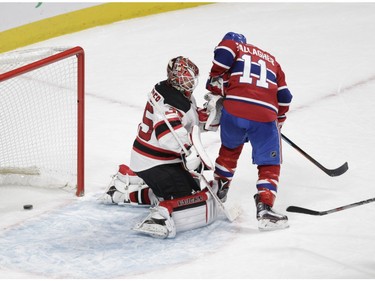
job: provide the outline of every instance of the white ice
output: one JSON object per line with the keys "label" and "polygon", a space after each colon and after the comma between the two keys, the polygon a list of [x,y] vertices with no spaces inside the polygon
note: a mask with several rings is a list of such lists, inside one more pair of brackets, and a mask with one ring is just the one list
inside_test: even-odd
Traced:
{"label": "white ice", "polygon": [[[248,278],[304,278],[375,278],[375,202],[320,217],[285,212],[288,206],[295,205],[322,211],[375,197],[375,188],[373,179],[375,156],[375,66],[375,3],[300,3],[219,3],[119,22],[48,40],[28,47],[67,46],[83,46],[86,54],[86,196],[76,199],[72,194],[60,191],[19,189],[10,187],[0,187],[0,278],[175,278]],[[105,189],[120,163],[129,163],[132,143],[142,116],[146,95],[157,81],[164,80],[167,61],[177,55],[189,56],[200,68],[200,83],[194,95],[201,106],[214,47],[228,30],[243,33],[250,42],[274,54],[283,67],[294,99],[282,132],[327,168],[335,168],[348,161],[350,170],[338,177],[329,177],[286,143],[282,142],[284,159],[275,209],[288,214],[291,228],[272,232],[258,232],[253,197],[258,170],[251,163],[251,146],[244,147],[226,205],[239,204],[244,211],[236,222],[230,224],[222,214],[218,221],[208,227],[181,233],[175,239],[157,240],[134,233],[129,229],[147,214],[147,209],[100,205],[96,199]],[[212,161],[216,158],[220,144],[218,133],[202,133],[202,140]],[[22,211],[22,205],[27,203],[35,205],[32,211]]]}

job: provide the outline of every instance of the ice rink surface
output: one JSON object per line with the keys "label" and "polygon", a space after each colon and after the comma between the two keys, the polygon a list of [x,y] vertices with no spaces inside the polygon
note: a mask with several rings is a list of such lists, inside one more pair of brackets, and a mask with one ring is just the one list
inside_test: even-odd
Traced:
{"label": "ice rink surface", "polygon": [[[275,210],[286,213],[287,206],[295,205],[322,211],[375,197],[373,174],[375,158],[375,110],[375,3],[312,3],[218,3],[115,23],[52,39],[27,47],[82,46],[86,54],[86,196],[77,199],[71,193],[41,189],[0,187],[0,278],[87,278],[91,279],[112,278],[174,278],[225,278],[229,279],[292,278],[375,278],[375,202],[321,217],[289,213],[290,228],[272,232],[258,232],[252,195],[256,192],[257,169],[251,162],[251,146],[246,145],[241,156],[226,205],[239,204],[244,211],[236,222],[230,224],[222,214],[218,220],[208,227],[181,233],[175,239],[157,240],[134,233],[129,229],[147,214],[147,209],[101,205],[97,199],[107,186],[119,164],[129,163],[131,147],[141,118],[147,95],[155,83],[166,78],[166,66],[169,59],[179,55],[187,56],[200,67],[200,82],[194,94],[198,102],[202,106],[206,80],[210,68],[214,48],[227,31],[243,33],[249,42],[272,53],[283,67],[289,87],[294,97],[287,120],[282,132],[326,167],[335,168],[348,161],[350,170],[338,177],[329,177],[283,141],[283,162]],[[209,132],[200,136],[212,161],[216,158],[220,144],[219,133]],[[33,210],[26,211],[22,209],[23,204],[34,204]]]}

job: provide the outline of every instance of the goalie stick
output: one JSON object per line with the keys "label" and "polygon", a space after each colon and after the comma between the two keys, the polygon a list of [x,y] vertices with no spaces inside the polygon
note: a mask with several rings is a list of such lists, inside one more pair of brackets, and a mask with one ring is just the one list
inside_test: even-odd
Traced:
{"label": "goalie stick", "polygon": [[346,162],[342,165],[339,167],[335,169],[329,169],[325,167],[309,155],[294,143],[288,138],[285,135],[281,134],[282,139],[285,141],[299,152],[305,157],[309,160],[315,165],[328,175],[332,177],[337,176],[339,176],[346,172],[348,169],[348,163]]}
{"label": "goalie stick", "polygon": [[[232,222],[236,220],[237,218],[241,213],[242,212],[240,207],[236,206],[233,207],[229,209],[225,207],[224,203],[220,200],[215,192],[213,192],[213,191],[210,184],[207,180],[202,173],[193,173],[197,176],[198,176],[201,181],[203,181],[204,184],[216,202],[220,207],[230,222]],[[203,167],[202,170],[203,172]]]}
{"label": "goalie stick", "polygon": [[375,198],[370,198],[372,199],[369,199],[350,204],[335,208],[330,210],[324,211],[317,211],[300,207],[294,206],[289,206],[286,210],[286,211],[291,212],[306,214],[318,216],[321,216],[333,213],[340,211],[358,206],[365,204],[370,203],[375,201]]}
{"label": "goalie stick", "polygon": [[[240,208],[234,207],[233,208],[229,210],[224,206],[223,202],[219,199],[217,195],[212,189],[209,183],[202,173],[203,173],[203,166],[202,169],[201,173],[194,172],[194,174],[198,177],[200,181],[203,181],[205,185],[217,204],[218,204],[226,216],[229,221],[232,222],[239,216],[241,212]],[[168,120],[164,114],[158,103],[155,99],[151,92],[149,95],[150,100],[155,107],[162,116],[163,119],[166,124],[174,137],[186,155],[188,155],[188,152],[181,140],[176,133]],[[193,126],[193,130],[199,129],[197,126]],[[207,166],[212,170],[212,166]]]}

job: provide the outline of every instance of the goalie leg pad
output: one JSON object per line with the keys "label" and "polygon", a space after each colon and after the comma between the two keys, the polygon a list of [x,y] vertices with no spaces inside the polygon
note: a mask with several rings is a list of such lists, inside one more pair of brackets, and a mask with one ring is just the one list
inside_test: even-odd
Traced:
{"label": "goalie leg pad", "polygon": [[116,174],[112,179],[108,189],[105,192],[100,199],[101,199],[103,203],[110,204],[120,204],[118,205],[127,204],[137,206],[145,206],[156,205],[159,201],[159,200],[148,186],[144,182],[144,181],[133,172],[132,172],[128,166],[124,165],[120,165],[119,170]]}
{"label": "goalie leg pad", "polygon": [[209,225],[216,220],[218,213],[218,208],[210,193],[206,189],[193,195],[175,199],[171,200],[167,200],[160,203],[161,206],[166,206],[171,213],[173,219],[176,227],[176,231],[179,232],[190,230]]}
{"label": "goalie leg pad", "polygon": [[128,185],[125,191],[119,190],[116,185],[112,185],[107,191],[101,198],[102,202],[106,204],[130,205],[137,206],[150,206],[155,205],[160,201],[154,194],[150,188],[146,185],[141,186],[137,185]]}
{"label": "goalie leg pad", "polygon": [[144,181],[133,172],[127,165],[123,164],[121,164],[120,166],[119,164],[119,169],[117,174],[117,178],[127,185],[132,185],[130,184],[136,185],[140,185],[144,184]]}
{"label": "goalie leg pad", "polygon": [[209,225],[216,220],[218,213],[216,204],[211,195],[208,191],[204,190],[193,195],[170,200],[161,201],[158,206],[150,209],[151,212],[142,223],[136,225],[133,229],[138,232],[146,234],[156,238],[174,238],[177,232],[180,232],[190,230]]}

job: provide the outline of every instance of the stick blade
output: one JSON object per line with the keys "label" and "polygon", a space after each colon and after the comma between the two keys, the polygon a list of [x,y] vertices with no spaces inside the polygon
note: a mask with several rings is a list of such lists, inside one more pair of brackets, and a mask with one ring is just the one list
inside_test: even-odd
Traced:
{"label": "stick blade", "polygon": [[323,215],[320,212],[304,208],[295,206],[289,206],[286,210],[287,212],[291,212],[307,214],[312,215],[318,215],[316,216]]}
{"label": "stick blade", "polygon": [[230,222],[234,222],[242,213],[242,208],[240,206],[236,205],[231,208],[228,209],[228,208],[225,209],[226,215]]}
{"label": "stick blade", "polygon": [[333,177],[342,175],[344,173],[348,170],[349,166],[348,168],[348,164],[346,161],[344,164],[339,167],[335,169],[330,170],[328,169],[327,168],[326,172],[328,175]]}

